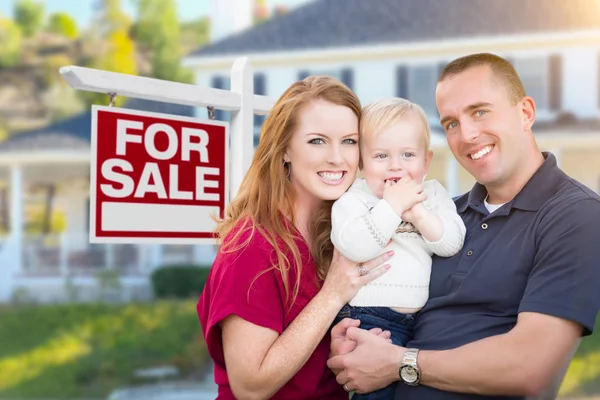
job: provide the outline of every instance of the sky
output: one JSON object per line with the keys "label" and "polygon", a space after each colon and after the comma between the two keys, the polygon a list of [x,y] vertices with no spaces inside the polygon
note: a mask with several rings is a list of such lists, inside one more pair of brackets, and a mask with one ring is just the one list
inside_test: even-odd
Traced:
{"label": "sky", "polygon": [[[45,4],[46,13],[49,14],[56,12],[67,12],[77,20],[78,25],[82,27],[86,26],[90,19],[92,12],[92,5],[95,0],[36,0]],[[181,21],[185,21],[195,19],[207,15],[209,8],[209,0],[177,0],[179,16]],[[270,8],[281,5],[292,8],[305,3],[311,0],[266,0]],[[17,0],[0,0],[0,14],[12,18],[14,5]],[[123,9],[130,15],[134,16],[134,8],[131,0],[122,0]]]}

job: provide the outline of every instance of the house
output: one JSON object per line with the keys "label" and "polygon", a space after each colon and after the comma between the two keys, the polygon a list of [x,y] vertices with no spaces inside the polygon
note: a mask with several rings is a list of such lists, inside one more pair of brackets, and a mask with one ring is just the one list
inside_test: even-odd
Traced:
{"label": "house", "polygon": [[[0,239],[0,302],[14,298],[16,293],[23,297],[42,302],[66,300],[71,290],[79,291],[79,300],[94,299],[98,293],[98,273],[112,271],[118,275],[129,299],[138,299],[151,297],[149,274],[158,266],[171,263],[202,264],[211,265],[215,252],[213,246],[171,245],[89,244],[89,185],[91,130],[92,116],[89,110],[83,113],[43,128],[21,133],[0,144],[0,181],[9,182],[10,196],[4,196],[2,225],[9,225],[10,235]],[[131,109],[192,117],[195,110],[191,107],[132,98],[122,106]],[[57,229],[35,233],[28,231],[31,216],[49,209],[54,220],[62,221]],[[65,285],[71,285],[68,291]]]}
{"label": "house", "polygon": [[[363,104],[382,98],[394,96],[405,97],[423,106],[429,116],[434,132],[433,145],[434,157],[428,177],[437,179],[455,195],[469,190],[474,181],[451,157],[439,122],[434,96],[438,72],[450,60],[469,53],[492,52],[509,59],[520,74],[527,92],[536,100],[538,117],[534,130],[541,149],[555,152],[563,169],[596,191],[600,189],[600,2],[584,0],[504,0],[418,0],[315,0],[257,26],[251,26],[251,18],[233,17],[217,13],[212,16],[219,39],[189,54],[183,63],[195,71],[197,85],[229,89],[229,70],[234,58],[247,55],[255,70],[254,79],[255,93],[277,98],[293,82],[311,74],[325,74],[337,77],[356,92]],[[256,142],[263,116],[256,116]],[[232,5],[230,0],[218,0],[222,9]],[[244,3],[247,11],[252,0],[235,0],[236,4]],[[227,120],[227,113],[220,112],[216,118]],[[230,35],[222,33],[229,22]],[[197,116],[205,115],[203,110],[198,110]]]}

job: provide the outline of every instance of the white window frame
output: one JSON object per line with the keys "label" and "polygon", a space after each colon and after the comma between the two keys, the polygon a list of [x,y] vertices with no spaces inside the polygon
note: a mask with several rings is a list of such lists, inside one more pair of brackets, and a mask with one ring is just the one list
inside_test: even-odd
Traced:
{"label": "white window frame", "polygon": [[[550,110],[550,90],[549,79],[550,59],[549,55],[536,55],[532,56],[521,56],[513,58],[513,64],[525,88],[527,95],[532,96],[536,104],[536,119],[541,120],[547,120],[553,118],[555,113]],[[528,90],[528,79],[532,78],[541,79],[542,84],[541,89],[541,95],[536,93],[530,93]],[[539,66],[529,71],[525,71],[524,63],[539,62]]]}
{"label": "white window frame", "polygon": [[[439,123],[439,116],[435,100],[435,89],[437,84],[438,72],[438,64],[423,64],[421,65],[408,66],[407,89],[408,99],[419,105],[425,110],[432,128],[436,127]],[[427,93],[431,93],[431,98],[432,104],[426,104],[414,95],[413,91],[418,91],[423,92],[423,89],[416,88],[414,85],[415,81],[415,74],[424,69],[431,73],[431,88],[426,88],[424,92]],[[431,105],[433,108],[429,109]]]}

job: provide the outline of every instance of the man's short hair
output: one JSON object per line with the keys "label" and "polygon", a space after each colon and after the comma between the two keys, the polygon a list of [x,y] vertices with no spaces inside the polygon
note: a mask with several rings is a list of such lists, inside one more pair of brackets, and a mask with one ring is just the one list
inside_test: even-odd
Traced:
{"label": "man's short hair", "polygon": [[520,78],[514,67],[510,62],[503,58],[494,54],[488,53],[477,53],[458,58],[447,64],[439,75],[438,83],[450,76],[458,74],[468,69],[473,67],[486,65],[490,67],[495,77],[506,85],[510,98],[512,104],[514,105],[522,99],[526,94],[524,87]]}

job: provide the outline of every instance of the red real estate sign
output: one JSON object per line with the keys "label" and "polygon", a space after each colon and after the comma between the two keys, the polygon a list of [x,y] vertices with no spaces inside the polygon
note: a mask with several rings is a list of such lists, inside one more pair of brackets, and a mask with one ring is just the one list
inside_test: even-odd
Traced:
{"label": "red real estate sign", "polygon": [[211,243],[215,241],[213,231],[215,224],[213,217],[222,216],[228,200],[229,172],[228,147],[228,124],[220,121],[206,120],[103,106],[92,106],[90,189],[90,243],[173,243],[178,244]]}

